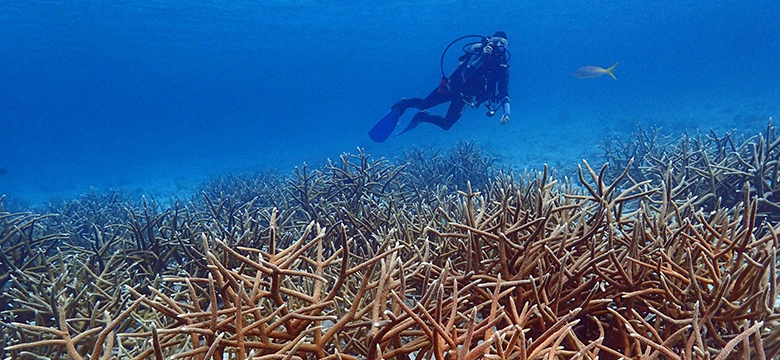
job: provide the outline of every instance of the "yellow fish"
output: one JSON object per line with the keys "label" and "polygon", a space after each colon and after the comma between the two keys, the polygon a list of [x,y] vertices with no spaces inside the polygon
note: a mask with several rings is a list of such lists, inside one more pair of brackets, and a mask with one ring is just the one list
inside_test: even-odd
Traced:
{"label": "yellow fish", "polygon": [[614,79],[617,80],[615,76],[612,71],[619,63],[619,61],[612,66],[606,69],[596,66],[585,66],[578,69],[572,75],[580,79],[585,79],[598,77],[607,74]]}

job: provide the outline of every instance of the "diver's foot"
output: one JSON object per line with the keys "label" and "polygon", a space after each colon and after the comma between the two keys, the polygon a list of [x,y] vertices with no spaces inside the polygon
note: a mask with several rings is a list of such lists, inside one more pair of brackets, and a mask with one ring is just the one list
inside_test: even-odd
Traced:
{"label": "diver's foot", "polygon": [[427,112],[423,110],[419,112],[412,118],[410,122],[404,130],[394,135],[395,136],[401,135],[402,134],[415,128],[421,123],[423,118],[427,115]]}
{"label": "diver's foot", "polygon": [[396,110],[394,109],[399,109],[403,111],[405,111],[408,107],[408,101],[406,98],[402,98],[394,104],[391,108],[391,109]]}
{"label": "diver's foot", "polygon": [[423,122],[423,119],[428,115],[427,111],[423,110],[422,110],[417,113],[414,116],[410,122],[409,126],[412,128],[416,127],[419,123]]}

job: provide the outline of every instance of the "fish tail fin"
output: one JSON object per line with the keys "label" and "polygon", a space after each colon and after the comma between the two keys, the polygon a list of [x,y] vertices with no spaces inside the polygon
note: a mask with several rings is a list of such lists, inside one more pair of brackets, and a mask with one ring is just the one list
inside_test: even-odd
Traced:
{"label": "fish tail fin", "polygon": [[606,73],[614,79],[617,80],[617,79],[613,73],[613,69],[620,63],[618,62],[612,66],[606,69],[605,70]]}

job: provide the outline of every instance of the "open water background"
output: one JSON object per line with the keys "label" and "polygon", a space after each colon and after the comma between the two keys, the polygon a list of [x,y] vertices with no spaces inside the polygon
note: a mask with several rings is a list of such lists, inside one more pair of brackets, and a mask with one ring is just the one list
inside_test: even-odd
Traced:
{"label": "open water background", "polygon": [[[596,146],[605,136],[633,131],[638,123],[661,126],[672,132],[718,129],[761,130],[769,117],[780,115],[780,2],[775,0],[741,1],[492,1],[250,1],[74,0],[70,1],[6,0],[0,3],[0,170],[0,194],[37,203],[53,197],[70,197],[96,189],[118,188],[161,195],[190,191],[201,181],[217,174],[273,168],[285,173],[303,162],[318,164],[361,146],[375,156],[391,157],[412,146],[448,147],[460,140],[473,140],[517,169],[540,167],[543,162],[557,164],[599,155]],[[408,134],[375,145],[366,133],[399,97],[424,96],[438,84],[440,53],[451,40],[466,34],[490,35],[498,29],[509,33],[513,121],[502,127],[496,118],[485,118],[483,109],[469,111],[448,133],[426,124]],[[607,77],[579,81],[570,74],[582,65],[610,66],[619,60],[615,81]],[[446,58],[445,70],[454,67],[459,47]]]}

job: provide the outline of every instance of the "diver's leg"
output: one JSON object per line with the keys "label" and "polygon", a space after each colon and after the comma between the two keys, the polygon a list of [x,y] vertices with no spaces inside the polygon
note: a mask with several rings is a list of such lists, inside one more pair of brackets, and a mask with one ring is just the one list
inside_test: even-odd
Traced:
{"label": "diver's leg", "polygon": [[444,103],[449,101],[453,101],[454,97],[452,93],[447,90],[442,92],[440,88],[437,87],[424,99],[415,108],[423,110],[426,110],[430,108]]}
{"label": "diver's leg", "polygon": [[467,105],[467,103],[461,99],[453,99],[449,107],[446,116],[442,117],[437,115],[432,115],[426,112],[420,112],[415,115],[410,124],[410,127],[413,123],[415,128],[419,123],[424,122],[431,123],[438,126],[444,130],[448,130],[457,122],[464,112]]}
{"label": "diver's leg", "polygon": [[[383,117],[379,120],[369,132],[371,139],[377,142],[384,142],[396,127],[400,118],[408,108],[413,107],[419,109],[425,109],[442,103],[448,101],[451,96],[448,92],[440,93],[437,88],[425,98],[417,98],[407,99],[403,98],[398,101],[392,106],[390,111]],[[404,130],[396,135],[403,133],[416,127],[417,123],[410,123]]]}
{"label": "diver's leg", "polygon": [[452,94],[447,91],[443,93],[439,91],[439,88],[435,88],[426,98],[418,98],[402,99],[397,102],[393,107],[401,110],[402,112],[409,108],[417,108],[415,109],[425,110],[438,105],[452,100]]}
{"label": "diver's leg", "polygon": [[[403,111],[410,107],[416,108],[422,110],[415,115],[405,129],[394,136],[402,134],[417,127],[420,122],[429,122],[441,127],[446,130],[449,129],[460,116],[465,108],[466,103],[462,101],[460,97],[456,97],[449,91],[440,92],[438,87],[432,91],[425,99],[416,98],[412,99],[401,99],[396,105]],[[459,114],[452,120],[447,120],[439,116],[429,114],[425,110],[434,106],[447,102],[448,101],[453,101],[448,111],[447,119],[455,115],[449,115],[454,112],[453,107],[461,106],[456,104],[462,104]],[[448,121],[452,122],[447,125]]]}
{"label": "diver's leg", "polygon": [[450,105],[447,113],[442,124],[438,126],[441,126],[445,131],[452,127],[462,116],[468,104],[464,99],[454,99]]}

